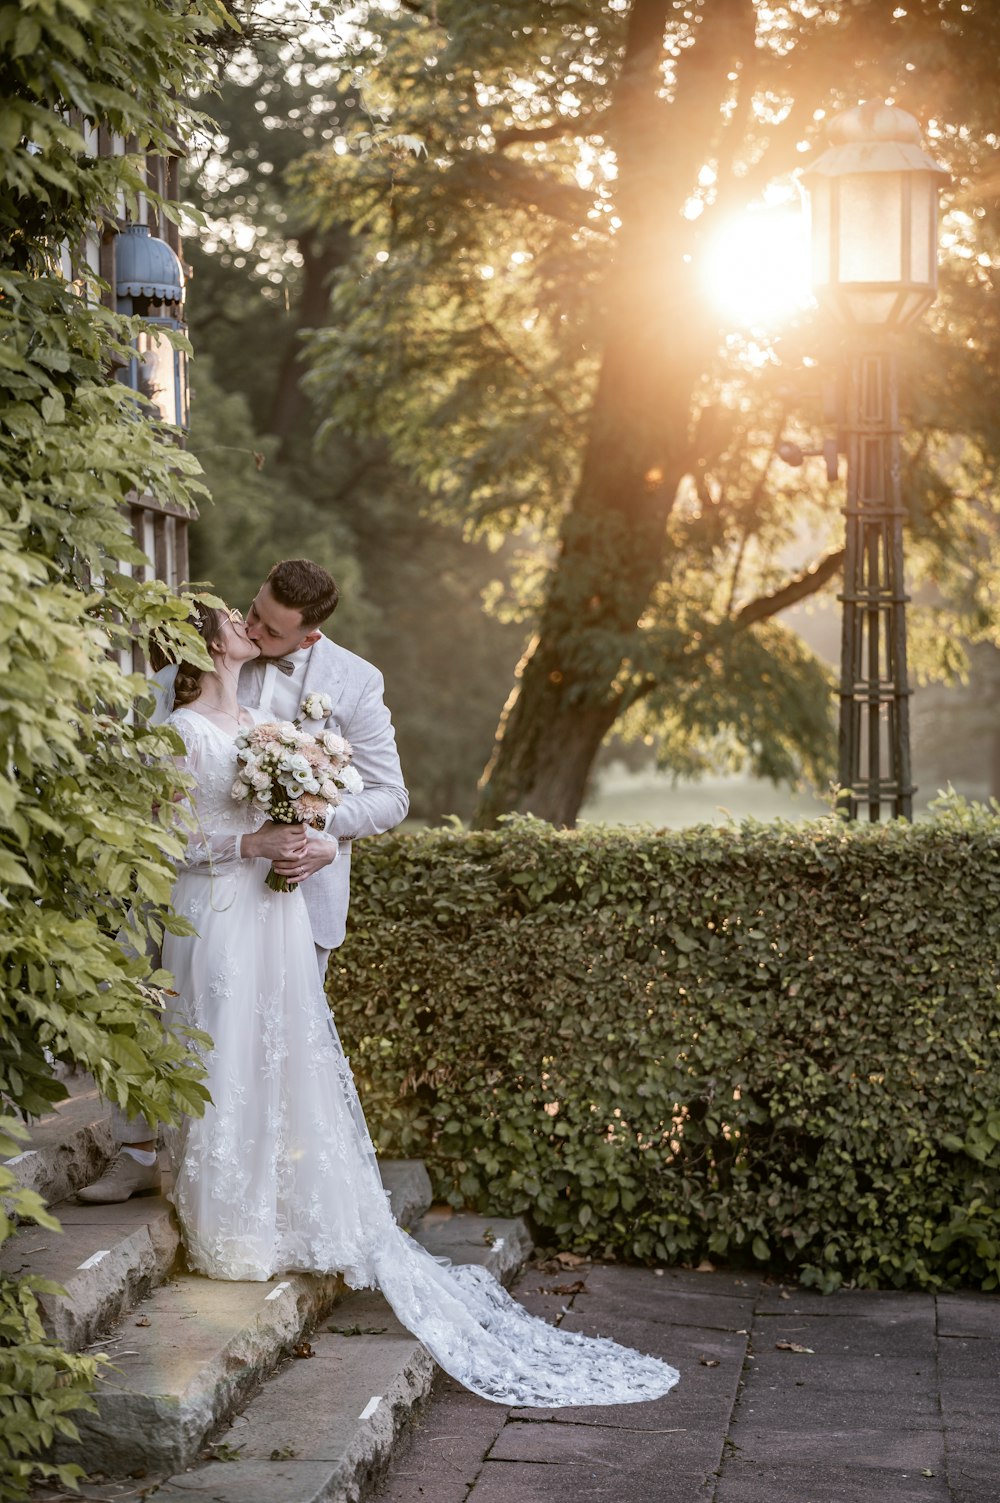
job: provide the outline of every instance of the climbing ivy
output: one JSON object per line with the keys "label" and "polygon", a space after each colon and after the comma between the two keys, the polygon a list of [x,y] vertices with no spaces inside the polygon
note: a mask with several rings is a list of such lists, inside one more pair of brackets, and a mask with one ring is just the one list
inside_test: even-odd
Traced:
{"label": "climbing ivy", "polygon": [[[143,957],[130,959],[114,938],[133,899],[140,952],[148,913],[168,900],[178,843],[167,816],[178,781],[169,759],[173,736],[131,723],[145,681],[117,666],[136,640],[194,641],[183,622],[187,607],[156,582],[143,583],[125,567],[144,563],[126,528],[128,497],[148,493],[188,510],[199,493],[195,464],[109,379],[137,326],[108,312],[81,250],[119,212],[135,213],[148,151],[175,152],[189,125],[182,102],[210,70],[209,33],[231,23],[218,0],[115,0],[34,0],[30,6],[0,0],[0,745],[0,908],[0,1096],[5,1107],[3,1153],[14,1154],[24,1145],[19,1120],[44,1112],[65,1093],[56,1068],[62,1062],[89,1070],[104,1094],[127,1110],[165,1120],[203,1109],[202,1071],[186,1040],[163,1033],[160,990],[167,982]],[[86,1402],[95,1362],[63,1352],[42,1331],[34,1281],[0,1277],[0,1498],[26,1498],[39,1452],[74,1428],[70,1414]],[[9,1208],[0,1224],[0,1240],[19,1216],[59,1229],[36,1195],[17,1189],[14,1170],[0,1166],[0,1192]],[[129,143],[125,155],[97,156],[98,126]],[[69,1484],[78,1469],[44,1466],[40,1470]]]}

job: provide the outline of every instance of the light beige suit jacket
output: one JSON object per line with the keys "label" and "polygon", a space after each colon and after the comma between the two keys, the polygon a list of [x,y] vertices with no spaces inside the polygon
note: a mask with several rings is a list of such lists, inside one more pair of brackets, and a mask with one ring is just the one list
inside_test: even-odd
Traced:
{"label": "light beige suit jacket", "polygon": [[[403,780],[391,718],[383,698],[383,677],[373,665],[322,635],[311,649],[303,686],[303,697],[312,692],[328,695],[333,707],[325,723],[309,721],[309,729],[332,729],[347,738],[353,749],[353,763],[364,783],[364,791],[356,795],[345,794],[328,827],[328,834],[340,840],[340,857],[302,884],[316,945],[326,949],[337,948],[344,940],[350,890],[351,841],[356,838],[382,833],[396,826],[407,814],[408,796]],[[263,674],[251,663],[244,666],[239,685],[239,702],[255,709],[259,703]]]}

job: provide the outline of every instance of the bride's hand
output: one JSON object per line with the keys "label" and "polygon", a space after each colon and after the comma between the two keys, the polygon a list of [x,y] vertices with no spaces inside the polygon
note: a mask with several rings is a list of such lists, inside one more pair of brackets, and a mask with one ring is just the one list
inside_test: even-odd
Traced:
{"label": "bride's hand", "polygon": [[304,826],[307,836],[305,844],[306,848],[293,857],[274,861],[274,872],[297,884],[301,882],[339,857],[339,846],[337,840],[311,830],[308,826]]}
{"label": "bride's hand", "polygon": [[294,861],[306,855],[307,839],[304,827],[299,824],[293,825],[277,824],[269,819],[257,831],[242,837],[241,852],[244,858],[261,858],[277,862]]}

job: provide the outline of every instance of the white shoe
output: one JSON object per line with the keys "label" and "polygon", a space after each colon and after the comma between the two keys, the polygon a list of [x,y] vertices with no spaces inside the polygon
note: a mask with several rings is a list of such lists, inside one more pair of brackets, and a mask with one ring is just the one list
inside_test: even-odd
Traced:
{"label": "white shoe", "polygon": [[78,1189],[77,1198],[85,1203],[106,1204],[122,1202],[136,1194],[159,1193],[161,1184],[160,1171],[156,1162],[149,1166],[141,1164],[130,1154],[121,1149],[103,1176],[92,1184]]}

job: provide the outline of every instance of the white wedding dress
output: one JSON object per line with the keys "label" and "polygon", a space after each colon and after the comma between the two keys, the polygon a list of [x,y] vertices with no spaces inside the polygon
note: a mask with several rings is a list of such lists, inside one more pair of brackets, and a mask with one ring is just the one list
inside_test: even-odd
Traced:
{"label": "white wedding dress", "polygon": [[394,1222],[352,1077],[320,983],[309,921],[301,892],[274,893],[265,884],[268,862],[239,858],[239,836],[258,827],[262,816],[230,797],[236,767],[233,739],[204,717],[183,707],[169,718],[187,746],[186,769],[194,776],[196,828],[174,890],[173,906],[197,928],[197,937],[164,936],[164,965],[175,975],[177,1021],[205,1030],[215,1042],[206,1059],[212,1106],[170,1136],[176,1176],[173,1195],[191,1268],[217,1280],[267,1280],[290,1271],[341,1272],[350,1287],[376,1287],[443,1368],[476,1394],[507,1405],[557,1406],[622,1403],[650,1399],[666,1393],[679,1378],[672,1366],[604,1339],[562,1331],[526,1313],[485,1269],[447,1264],[429,1254]]}

